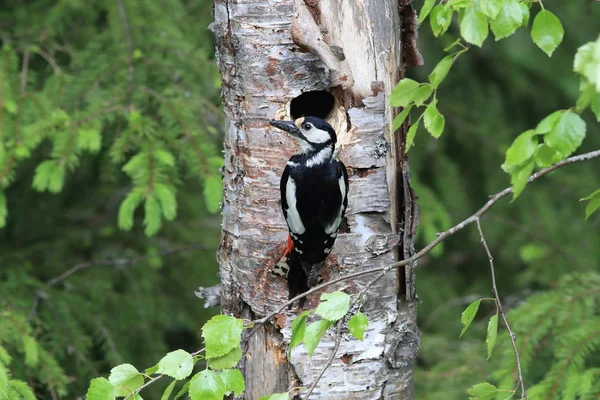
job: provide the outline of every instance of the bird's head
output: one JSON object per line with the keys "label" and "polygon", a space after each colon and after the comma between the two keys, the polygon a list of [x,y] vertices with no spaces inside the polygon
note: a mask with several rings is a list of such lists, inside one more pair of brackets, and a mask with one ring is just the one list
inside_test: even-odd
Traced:
{"label": "bird's head", "polygon": [[305,153],[317,151],[326,147],[334,147],[337,139],[336,134],[334,130],[329,123],[322,119],[317,117],[308,116],[299,118],[294,121],[283,121],[271,120],[270,124],[277,128],[285,131],[291,136],[297,140],[300,147],[300,152]]}

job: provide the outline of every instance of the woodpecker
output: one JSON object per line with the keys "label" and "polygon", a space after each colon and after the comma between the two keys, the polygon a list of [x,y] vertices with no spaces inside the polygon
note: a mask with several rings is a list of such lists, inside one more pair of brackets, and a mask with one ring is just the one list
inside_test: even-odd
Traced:
{"label": "woodpecker", "polygon": [[281,177],[280,185],[282,210],[289,229],[289,239],[293,244],[292,255],[299,259],[300,270],[294,270],[292,261],[288,275],[288,283],[291,297],[293,287],[304,286],[304,289],[295,290],[300,294],[317,283],[323,263],[331,251],[347,207],[348,177],[344,164],[333,157],[337,137],[333,128],[324,119],[308,116],[291,121],[270,121],[271,125],[286,132],[299,143],[299,151],[289,159]]}

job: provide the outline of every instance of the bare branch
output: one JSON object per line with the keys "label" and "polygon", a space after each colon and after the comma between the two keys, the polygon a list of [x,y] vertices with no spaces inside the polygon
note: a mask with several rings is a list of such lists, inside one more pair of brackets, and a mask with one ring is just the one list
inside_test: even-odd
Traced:
{"label": "bare branch", "polygon": [[492,255],[484,235],[479,218],[477,218],[476,222],[480,237],[480,240],[486,252],[489,261],[492,284],[492,288],[498,312],[502,318],[506,328],[509,333],[516,359],[518,374],[518,384],[517,389],[521,387],[521,399],[525,399],[527,398],[525,386],[523,378],[519,352],[516,342],[516,337],[509,324],[504,312],[497,288],[495,273],[495,269]]}
{"label": "bare branch", "polygon": [[96,266],[125,266],[137,264],[157,257],[164,257],[188,251],[201,250],[216,250],[213,248],[207,247],[203,245],[196,245],[198,244],[166,250],[158,253],[130,258],[109,259],[84,262],[77,264],[59,275],[49,280],[46,284],[47,287],[51,287],[63,281],[79,271]]}

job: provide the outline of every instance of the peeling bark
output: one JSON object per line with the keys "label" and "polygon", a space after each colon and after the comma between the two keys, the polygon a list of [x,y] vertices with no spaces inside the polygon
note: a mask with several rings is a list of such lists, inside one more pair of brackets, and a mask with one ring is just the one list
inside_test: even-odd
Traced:
{"label": "peeling bark", "polygon": [[[216,38],[217,53],[223,81],[223,102],[226,116],[223,230],[219,257],[222,286],[221,304],[225,313],[250,319],[263,316],[275,310],[287,300],[287,285],[283,278],[273,275],[271,270],[281,253],[288,232],[280,209],[279,179],[287,160],[296,150],[293,140],[270,127],[267,121],[277,117],[290,119],[290,101],[303,92],[325,90],[335,95],[335,104],[327,118],[339,135],[339,157],[348,168],[350,179],[349,207],[346,215],[348,230],[339,236],[324,271],[325,280],[359,270],[388,264],[411,255],[417,215],[404,150],[406,127],[397,132],[390,132],[394,111],[387,104],[387,96],[403,74],[407,61],[418,59],[413,37],[406,36],[405,27],[416,25],[411,5],[395,0],[364,1],[314,0],[215,0],[213,31]],[[419,344],[412,267],[380,279],[370,290],[363,309],[370,322],[363,342],[343,337],[339,351],[312,394],[312,399],[413,399],[412,370]],[[333,332],[327,332],[311,360],[301,345],[295,348],[290,359],[286,358],[291,322],[300,310],[294,309],[259,330],[246,344],[247,356],[240,365],[247,381],[246,400],[312,383],[327,361],[334,343]],[[367,276],[338,285],[349,293],[357,293],[371,277]],[[305,308],[315,307],[319,298],[318,294],[308,297]]]}

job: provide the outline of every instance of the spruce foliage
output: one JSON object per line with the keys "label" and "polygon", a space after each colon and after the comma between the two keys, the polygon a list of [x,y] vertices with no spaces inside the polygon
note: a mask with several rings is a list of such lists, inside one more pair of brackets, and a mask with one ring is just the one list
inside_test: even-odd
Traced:
{"label": "spruce foliage", "polygon": [[212,16],[210,1],[119,1],[44,0],[32,2],[9,0],[0,4],[0,399],[11,399],[71,399],[85,395],[91,377],[106,375],[112,366],[126,361],[139,365],[153,363],[174,346],[196,346],[199,342],[198,332],[206,315],[193,294],[194,286],[216,283],[214,254],[217,244],[221,180],[219,84],[208,25]]}

